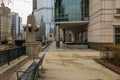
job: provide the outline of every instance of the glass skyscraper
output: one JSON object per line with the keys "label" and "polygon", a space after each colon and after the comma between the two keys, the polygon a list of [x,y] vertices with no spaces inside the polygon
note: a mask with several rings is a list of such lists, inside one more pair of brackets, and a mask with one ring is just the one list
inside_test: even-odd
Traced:
{"label": "glass skyscraper", "polygon": [[35,0],[37,1],[36,6],[37,4],[37,9],[36,9],[32,12],[34,12],[34,15],[36,22],[37,25],[41,25],[40,29],[37,33],[37,39],[39,39],[43,36],[45,36],[45,37],[49,34],[50,30],[50,29],[54,29],[54,25],[53,20],[54,22],[53,17],[54,19],[53,15],[54,16],[53,12],[54,13],[53,9],[54,7],[54,0]]}
{"label": "glass skyscraper", "polygon": [[67,21],[77,21],[84,20],[85,17],[86,19],[89,15],[89,0],[56,0],[55,5],[55,20],[56,22]]}
{"label": "glass skyscraper", "polygon": [[37,9],[37,0],[33,0],[33,10]]}

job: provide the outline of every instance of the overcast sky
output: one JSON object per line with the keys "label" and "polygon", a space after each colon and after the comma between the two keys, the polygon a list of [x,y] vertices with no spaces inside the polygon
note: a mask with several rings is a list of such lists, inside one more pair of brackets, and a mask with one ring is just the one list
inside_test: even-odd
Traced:
{"label": "overcast sky", "polygon": [[13,1],[12,3],[8,5],[6,2],[6,4],[11,10],[12,11],[17,12],[19,15],[20,16],[22,17],[22,23],[25,24],[26,24],[27,20],[27,16],[32,13],[32,0],[10,0]]}

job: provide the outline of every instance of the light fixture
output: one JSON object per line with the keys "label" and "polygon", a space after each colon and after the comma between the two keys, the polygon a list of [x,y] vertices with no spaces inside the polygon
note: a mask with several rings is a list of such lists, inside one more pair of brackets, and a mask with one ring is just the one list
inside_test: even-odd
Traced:
{"label": "light fixture", "polygon": [[37,29],[41,28],[40,27],[40,25],[37,25]]}
{"label": "light fixture", "polygon": [[25,32],[26,30],[26,26],[22,26],[24,30]]}
{"label": "light fixture", "polygon": [[32,25],[30,24],[27,25],[29,32],[33,31],[32,30]]}
{"label": "light fixture", "polygon": [[40,25],[37,25],[37,29],[34,31],[38,31],[40,29]]}

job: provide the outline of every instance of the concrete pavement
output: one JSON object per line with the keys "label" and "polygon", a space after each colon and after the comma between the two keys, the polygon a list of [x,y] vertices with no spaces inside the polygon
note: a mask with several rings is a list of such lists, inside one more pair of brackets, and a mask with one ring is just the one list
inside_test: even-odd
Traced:
{"label": "concrete pavement", "polygon": [[[52,43],[49,47],[44,50],[44,52],[40,53],[39,56],[40,56],[44,53],[46,54],[45,57],[44,61],[43,66],[45,70],[45,73],[41,73],[41,77],[40,77],[36,80],[120,80],[120,75],[117,74],[108,69],[103,66],[99,64],[94,61],[95,58],[99,58],[99,52],[94,50],[88,49],[79,48],[79,45],[76,49],[75,46],[62,45],[59,49],[55,47],[55,43]],[[32,60],[31,60],[27,62],[18,70],[22,70],[24,71],[32,62]],[[10,80],[15,80],[17,79],[16,72],[16,70],[11,76],[9,79]]]}
{"label": "concrete pavement", "polygon": [[95,58],[99,58],[99,52],[94,50],[86,49],[74,49],[67,47],[64,46],[64,45],[59,49],[55,47],[55,43],[51,44],[43,53],[47,53],[46,54],[43,66],[45,69],[45,73],[42,73],[41,76],[45,78],[43,79],[39,78],[38,80],[120,80],[120,76],[117,74],[108,69],[103,66],[99,64],[94,61]]}

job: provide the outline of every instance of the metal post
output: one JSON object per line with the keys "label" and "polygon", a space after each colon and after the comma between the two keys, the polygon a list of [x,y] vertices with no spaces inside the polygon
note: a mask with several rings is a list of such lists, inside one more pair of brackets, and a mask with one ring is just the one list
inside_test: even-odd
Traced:
{"label": "metal post", "polygon": [[6,50],[7,58],[8,66],[10,63],[10,50],[8,50],[7,52]]}
{"label": "metal post", "polygon": [[20,50],[21,52],[21,47],[17,48],[18,59],[20,59],[21,54]]}

